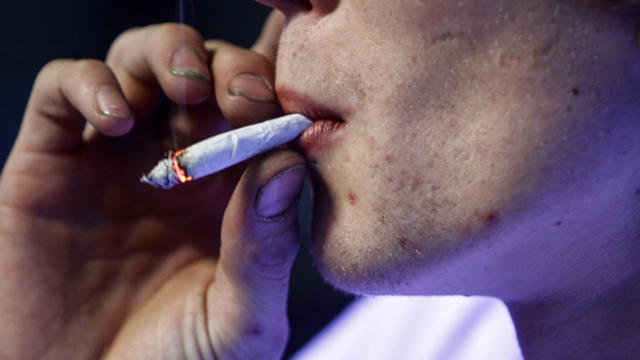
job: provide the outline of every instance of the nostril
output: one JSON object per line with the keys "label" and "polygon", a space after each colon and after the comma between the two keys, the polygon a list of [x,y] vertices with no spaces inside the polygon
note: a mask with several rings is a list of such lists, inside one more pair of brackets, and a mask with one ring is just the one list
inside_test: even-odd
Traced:
{"label": "nostril", "polygon": [[325,14],[327,14],[333,11],[337,6],[339,2],[339,0],[309,0],[309,6],[320,13]]}
{"label": "nostril", "polygon": [[255,0],[258,2],[268,6],[272,7],[281,11],[286,15],[290,15],[296,12],[303,11],[307,11],[312,8],[312,4],[307,0]]}

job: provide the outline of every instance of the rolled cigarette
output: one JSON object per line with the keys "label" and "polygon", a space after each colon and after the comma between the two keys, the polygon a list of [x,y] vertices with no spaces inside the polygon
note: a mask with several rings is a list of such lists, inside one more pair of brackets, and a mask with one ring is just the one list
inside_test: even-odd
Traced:
{"label": "rolled cigarette", "polygon": [[273,148],[280,146],[298,137],[312,122],[304,116],[299,114],[293,114],[237,129],[211,137],[174,153],[170,153],[163,159],[147,174],[142,176],[140,180],[153,186],[165,189],[215,173]]}

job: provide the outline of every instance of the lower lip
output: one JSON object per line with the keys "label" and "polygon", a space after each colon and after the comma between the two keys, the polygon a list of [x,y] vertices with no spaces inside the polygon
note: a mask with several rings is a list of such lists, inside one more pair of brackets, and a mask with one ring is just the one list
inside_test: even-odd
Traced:
{"label": "lower lip", "polygon": [[335,141],[342,131],[344,127],[344,122],[329,120],[316,120],[310,127],[306,129],[294,143],[294,147],[300,150],[307,157],[318,155],[330,146]]}

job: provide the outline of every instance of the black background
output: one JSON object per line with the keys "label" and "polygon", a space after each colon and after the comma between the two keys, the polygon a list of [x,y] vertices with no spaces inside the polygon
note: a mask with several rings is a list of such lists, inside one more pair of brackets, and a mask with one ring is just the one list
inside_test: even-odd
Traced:
{"label": "black background", "polygon": [[[179,21],[179,0],[96,1],[76,0],[41,1],[23,0],[19,1],[4,1],[0,13],[0,105],[0,166],[6,160],[17,133],[33,81],[41,67],[54,58],[87,58],[104,59],[110,44],[117,35],[128,28],[169,21]],[[290,293],[289,312],[291,327],[291,336],[285,357],[289,356],[327,323],[350,301],[349,297],[338,293],[325,284],[312,267],[308,252],[305,247],[301,252],[294,267]],[[185,22],[195,26],[206,38],[219,38],[244,46],[250,46],[259,32],[263,22],[269,12],[268,8],[248,0],[185,0]],[[302,232],[304,243],[308,238],[308,216],[303,216]],[[302,209],[309,210],[308,196],[303,202]]]}

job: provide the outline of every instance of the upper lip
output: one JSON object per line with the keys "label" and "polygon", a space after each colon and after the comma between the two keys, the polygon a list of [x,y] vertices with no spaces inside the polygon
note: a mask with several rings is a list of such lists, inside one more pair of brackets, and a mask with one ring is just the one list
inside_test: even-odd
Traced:
{"label": "upper lip", "polygon": [[278,87],[277,92],[279,101],[283,109],[286,114],[297,113],[304,115],[314,121],[319,120],[329,120],[343,122],[343,118],[341,114],[325,105],[314,100],[309,96],[286,87]]}

